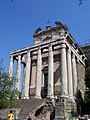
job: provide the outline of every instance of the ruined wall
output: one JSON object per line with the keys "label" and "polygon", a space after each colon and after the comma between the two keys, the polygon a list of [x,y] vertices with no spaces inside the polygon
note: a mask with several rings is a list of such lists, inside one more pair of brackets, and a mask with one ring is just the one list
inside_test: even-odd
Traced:
{"label": "ruined wall", "polygon": [[78,84],[78,89],[79,89],[81,93],[83,98],[84,98],[85,88],[85,66],[84,66],[79,62],[77,62],[77,70]]}

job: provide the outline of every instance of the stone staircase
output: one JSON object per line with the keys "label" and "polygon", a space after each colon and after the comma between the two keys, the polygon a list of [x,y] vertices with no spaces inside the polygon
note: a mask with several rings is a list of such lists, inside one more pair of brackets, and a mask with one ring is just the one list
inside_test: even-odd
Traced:
{"label": "stone staircase", "polygon": [[33,114],[34,115],[36,110],[45,105],[45,100],[41,99],[38,99],[33,98],[29,99],[26,99],[20,100],[21,105],[21,109],[19,115],[18,115],[20,119],[21,120],[27,120],[27,116],[28,118],[29,114]]}
{"label": "stone staircase", "polygon": [[20,119],[21,120],[27,120],[27,117],[31,114],[32,114],[33,120],[35,120],[35,116],[34,118],[35,113],[39,108],[43,107],[46,103],[47,102],[43,99],[38,99],[33,98],[29,99],[19,99],[20,107],[19,108],[15,108],[9,109],[10,108],[0,110],[0,115],[2,119],[3,120],[7,120],[7,115],[8,115],[10,110],[12,110],[14,115],[16,115],[17,112]]}

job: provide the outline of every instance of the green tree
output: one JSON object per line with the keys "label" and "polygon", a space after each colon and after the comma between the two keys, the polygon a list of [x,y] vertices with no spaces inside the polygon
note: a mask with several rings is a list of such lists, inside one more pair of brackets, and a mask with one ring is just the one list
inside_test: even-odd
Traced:
{"label": "green tree", "polygon": [[9,108],[13,107],[17,107],[18,103],[16,99],[16,97],[17,97],[19,92],[15,89],[15,81],[16,81],[14,77],[11,79],[10,78],[8,74],[8,73],[5,72],[5,69],[2,63],[3,63],[3,61],[1,58],[0,63],[0,109],[4,108],[8,108],[9,106]]}

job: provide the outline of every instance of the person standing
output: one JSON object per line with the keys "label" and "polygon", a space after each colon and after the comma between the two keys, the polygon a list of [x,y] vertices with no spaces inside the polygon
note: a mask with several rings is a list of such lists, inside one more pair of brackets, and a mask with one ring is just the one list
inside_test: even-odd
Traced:
{"label": "person standing", "polygon": [[17,114],[14,119],[15,120],[19,120],[19,118]]}
{"label": "person standing", "polygon": [[30,114],[27,120],[32,120],[31,116]]}
{"label": "person standing", "polygon": [[44,116],[43,115],[41,120],[45,120]]}
{"label": "person standing", "polygon": [[10,113],[8,115],[8,120],[14,120],[14,113],[13,115],[12,110],[10,110]]}

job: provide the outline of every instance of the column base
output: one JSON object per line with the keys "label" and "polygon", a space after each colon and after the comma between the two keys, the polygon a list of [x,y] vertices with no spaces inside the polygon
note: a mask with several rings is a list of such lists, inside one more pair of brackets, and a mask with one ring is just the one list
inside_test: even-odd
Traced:
{"label": "column base", "polygon": [[16,94],[16,97],[15,95],[16,99],[20,99],[19,98]]}
{"label": "column base", "polygon": [[55,97],[50,95],[46,95],[48,96],[45,98],[50,99],[55,99]]}
{"label": "column base", "polygon": [[65,94],[61,94],[60,98],[66,98],[67,100],[72,102],[75,103],[75,97],[74,96],[70,96]]}
{"label": "column base", "polygon": [[34,96],[34,98],[39,99],[41,99],[41,96]]}
{"label": "column base", "polygon": [[26,96],[22,96],[24,97],[21,97],[21,99],[28,99],[30,98]]}
{"label": "column base", "polygon": [[66,94],[64,94],[62,93],[60,97],[63,98],[68,98],[70,97]]}
{"label": "column base", "polygon": [[16,98],[19,99],[19,97]]}
{"label": "column base", "polygon": [[71,102],[75,103],[75,97],[73,96],[69,96],[69,98],[68,98]]}

